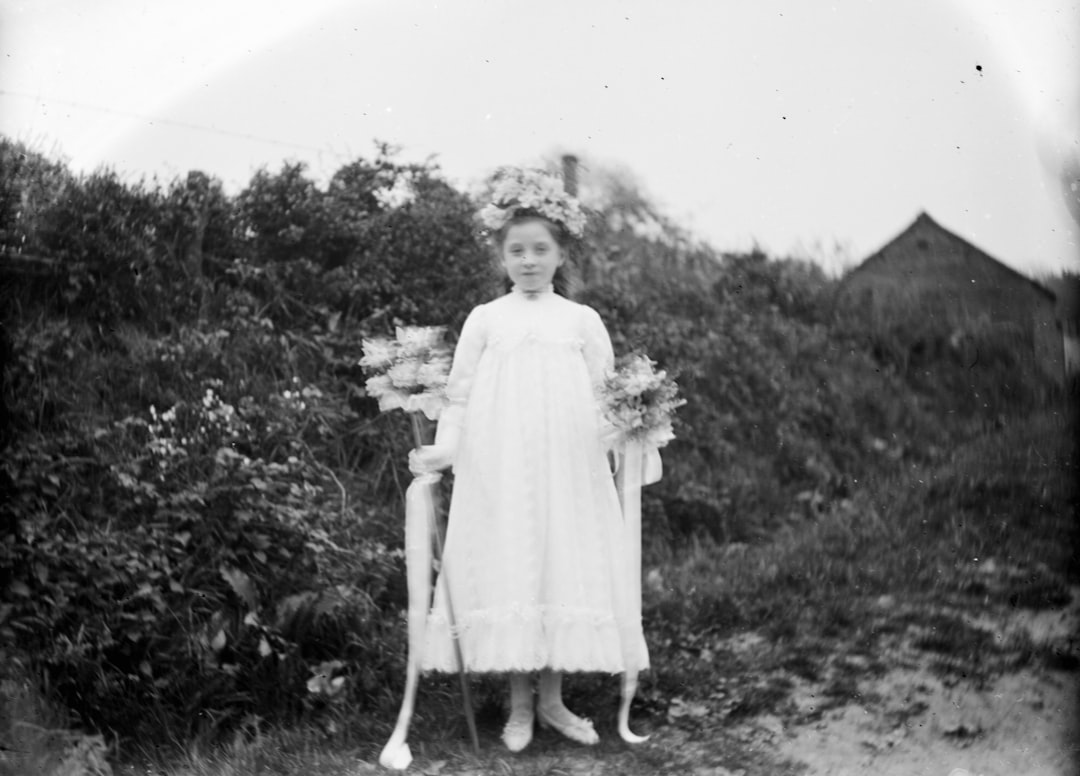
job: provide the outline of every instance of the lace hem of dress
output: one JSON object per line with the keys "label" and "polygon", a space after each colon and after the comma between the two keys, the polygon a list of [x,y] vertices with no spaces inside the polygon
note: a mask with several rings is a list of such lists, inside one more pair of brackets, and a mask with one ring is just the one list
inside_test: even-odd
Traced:
{"label": "lace hem of dress", "polygon": [[457,628],[451,629],[444,613],[435,611],[429,619],[422,665],[425,671],[456,672],[458,668],[453,636],[457,636],[468,670],[474,672],[534,671],[543,668],[565,671],[619,673],[629,669],[642,670],[648,667],[648,657],[641,631],[640,621],[620,627],[611,615],[580,607],[535,607],[521,610],[507,608],[470,612],[459,621]]}
{"label": "lace hem of dress", "polygon": [[[586,624],[596,627],[603,627],[615,623],[616,619],[609,611],[580,606],[558,605],[541,605],[535,606],[514,605],[469,610],[452,631],[457,635],[471,628],[482,625],[501,624],[540,624],[546,627],[554,627],[576,624]],[[437,608],[430,613],[429,622],[444,624],[449,627],[445,612]]]}

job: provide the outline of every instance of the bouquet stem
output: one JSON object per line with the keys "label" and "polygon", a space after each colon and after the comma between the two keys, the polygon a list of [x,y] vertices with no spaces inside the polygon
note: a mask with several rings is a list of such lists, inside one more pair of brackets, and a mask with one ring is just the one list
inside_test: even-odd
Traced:
{"label": "bouquet stem", "polygon": [[421,413],[415,412],[408,413],[411,423],[414,441],[414,446],[418,448],[422,447],[425,443]]}

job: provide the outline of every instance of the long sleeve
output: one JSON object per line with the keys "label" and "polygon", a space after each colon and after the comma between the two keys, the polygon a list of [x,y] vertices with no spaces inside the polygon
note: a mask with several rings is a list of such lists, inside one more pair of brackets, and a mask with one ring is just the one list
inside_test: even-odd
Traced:
{"label": "long sleeve", "polygon": [[610,449],[614,444],[617,435],[614,426],[605,416],[602,395],[602,391],[605,379],[614,366],[614,354],[609,335],[598,313],[593,309],[584,307],[584,355],[593,388],[593,394],[596,399],[596,410],[599,435],[603,449]]}
{"label": "long sleeve", "polygon": [[590,307],[583,307],[584,325],[584,355],[594,389],[594,393],[598,395],[606,376],[614,365],[614,354],[609,335],[598,313]]}
{"label": "long sleeve", "polygon": [[448,402],[439,419],[435,441],[436,446],[445,446],[451,453],[452,460],[456,458],[458,443],[466,407],[481,356],[486,343],[486,331],[484,306],[477,307],[470,313],[465,322],[455,350],[446,390]]}

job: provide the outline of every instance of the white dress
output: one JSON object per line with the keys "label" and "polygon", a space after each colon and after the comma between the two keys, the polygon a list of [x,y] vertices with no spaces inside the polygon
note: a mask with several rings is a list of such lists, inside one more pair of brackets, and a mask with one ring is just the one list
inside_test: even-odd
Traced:
{"label": "white dress", "polygon": [[597,312],[548,291],[532,296],[516,291],[474,309],[463,326],[447,388],[451,403],[441,419],[436,442],[454,448],[454,482],[443,561],[428,622],[423,660],[424,670],[457,671],[445,593],[449,587],[456,629],[467,668],[472,672],[554,670],[608,672],[637,671],[649,667],[641,623],[629,601],[621,509],[600,435],[600,414],[596,392],[614,357],[608,334]]}

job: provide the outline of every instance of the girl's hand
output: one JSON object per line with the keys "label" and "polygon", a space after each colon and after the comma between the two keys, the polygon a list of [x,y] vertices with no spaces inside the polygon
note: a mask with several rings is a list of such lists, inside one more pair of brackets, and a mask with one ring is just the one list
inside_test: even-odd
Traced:
{"label": "girl's hand", "polygon": [[411,451],[408,459],[410,471],[415,475],[423,474],[443,470],[452,465],[452,450],[448,445],[425,445]]}

